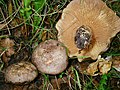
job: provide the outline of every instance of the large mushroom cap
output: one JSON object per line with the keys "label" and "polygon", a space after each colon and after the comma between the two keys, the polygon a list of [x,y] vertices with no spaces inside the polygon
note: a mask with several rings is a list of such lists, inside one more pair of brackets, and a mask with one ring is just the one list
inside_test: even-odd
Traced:
{"label": "large mushroom cap", "polygon": [[[93,59],[97,59],[98,55],[102,52],[106,51],[110,42],[110,39],[116,35],[120,30],[120,20],[118,16],[110,9],[107,6],[102,0],[72,0],[68,5],[63,11],[61,19],[57,22],[56,27],[58,31],[58,40],[65,44],[69,51],[69,56],[79,56],[77,57],[83,56],[87,56],[92,58]],[[84,59],[79,59],[79,61],[82,61]]]}
{"label": "large mushroom cap", "polygon": [[32,55],[32,61],[36,66],[40,72],[48,74],[54,74],[52,75],[57,74],[58,74],[65,70],[68,64],[68,60],[66,59],[68,59],[65,47],[61,45],[63,44],[58,41],[54,40],[47,40],[44,42],[40,43],[34,51]]}
{"label": "large mushroom cap", "polygon": [[15,84],[19,84],[28,82],[32,81],[36,78],[38,74],[37,70],[35,66],[29,62],[22,61],[22,62],[10,65],[10,67],[9,65],[5,71],[5,78],[7,82],[10,82]]}

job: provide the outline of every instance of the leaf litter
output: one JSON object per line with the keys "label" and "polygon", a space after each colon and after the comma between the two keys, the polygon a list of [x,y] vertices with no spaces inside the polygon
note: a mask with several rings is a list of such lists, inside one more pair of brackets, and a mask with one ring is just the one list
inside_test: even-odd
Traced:
{"label": "leaf litter", "polygon": [[[52,89],[61,90],[76,90],[79,88],[78,83],[79,80],[78,80],[80,77],[80,83],[82,86],[83,89],[85,87],[83,86],[89,87],[89,89],[93,87],[91,86],[95,87],[99,85],[99,81],[101,80],[101,75],[104,74],[111,72],[113,66],[114,69],[115,67],[115,65],[119,63],[120,57],[116,56],[115,58],[113,57],[112,56],[112,60],[107,60],[103,57],[100,58],[95,61],[92,61],[92,63],[86,60],[85,62],[78,62],[77,59],[71,59],[70,57],[70,65],[69,65],[67,70],[63,72],[61,79],[59,76],[61,75],[52,76],[50,75],[45,75],[39,74],[39,75],[34,81],[29,84],[25,85],[13,85],[5,83],[4,78],[4,76],[2,72],[0,72],[0,90],[1,88],[4,90],[42,90],[43,88],[45,89],[54,90]],[[26,29],[24,24],[18,28],[16,28],[16,24],[17,25],[24,21],[20,19],[22,18],[18,18],[12,21],[10,26],[11,26],[15,27],[12,31],[15,37],[14,39],[7,38],[4,38],[0,39],[0,52],[2,59],[2,61],[9,65],[11,62],[12,60],[12,63],[18,62],[22,60],[22,58],[26,57],[26,59],[24,59],[29,61],[31,57],[31,50],[29,45],[27,44],[26,44],[25,40],[29,40],[31,33],[30,33],[32,28],[28,25]],[[45,24],[48,29],[43,32],[42,33],[42,40],[40,39],[42,41],[44,41],[49,38],[49,39],[52,38],[52,34],[48,33],[50,30],[52,25],[51,22],[49,22],[48,21],[52,19],[52,18],[50,19],[45,19],[44,23],[47,22],[48,22],[47,24]],[[110,81],[110,83],[112,90],[119,89],[120,85],[118,84],[120,81],[120,79],[112,78],[108,81]],[[7,33],[6,28],[6,24],[0,24],[0,27],[1,27],[5,26],[4,28],[0,28],[1,30],[6,30],[1,32],[4,33],[4,35],[8,35],[5,33]],[[112,51],[114,51],[113,48],[115,48],[118,52],[118,45],[116,49],[113,44],[113,46],[109,48],[112,48]],[[40,42],[37,37],[33,42]],[[17,47],[18,45],[16,52],[14,48],[14,47],[17,43]],[[55,9],[59,9],[57,8],[60,7],[59,3],[58,6],[55,6]],[[78,76],[76,77],[75,73],[77,73],[79,74],[79,78]],[[72,68],[73,66],[76,70],[73,70]],[[92,81],[91,79],[91,75],[93,76]],[[118,42],[118,37],[114,37],[117,38],[116,42],[117,40]],[[39,21],[38,23],[35,25],[39,25]],[[15,55],[16,53],[18,50],[17,55]],[[14,57],[12,57],[10,56],[14,55]],[[66,4],[67,4],[71,1],[69,1]],[[65,7],[67,5],[64,5],[64,6]],[[107,1],[112,1],[110,0],[109,0]],[[52,10],[50,11],[55,11],[53,10]],[[49,17],[48,17],[46,18],[51,18]],[[120,34],[116,35],[119,36],[119,35]],[[116,60],[115,61],[115,62],[112,61]],[[3,68],[5,68],[4,65]],[[120,75],[119,72],[118,75]],[[54,0],[54,2],[53,5],[55,2]],[[119,15],[118,11],[117,12]],[[56,19],[55,15],[54,16]],[[18,33],[17,35],[15,34]],[[108,52],[107,55],[108,57]],[[18,61],[15,60],[17,59]],[[60,2],[59,0],[58,2]],[[36,18],[38,18],[37,16]],[[77,72],[75,71],[77,70]],[[115,72],[117,72],[116,70]],[[93,90],[92,88],[91,90]],[[11,11],[10,12],[11,14]],[[19,31],[21,32],[18,32]],[[25,37],[27,38],[24,38]],[[26,56],[27,55],[29,56]]]}

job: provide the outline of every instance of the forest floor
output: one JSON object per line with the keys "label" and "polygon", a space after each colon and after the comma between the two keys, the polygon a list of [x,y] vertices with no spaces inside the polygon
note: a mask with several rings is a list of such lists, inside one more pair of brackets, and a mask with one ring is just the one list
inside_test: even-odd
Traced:
{"label": "forest floor", "polygon": [[[113,68],[106,74],[102,75],[92,76],[85,74],[81,71],[85,68],[92,62],[87,61],[79,63],[77,59],[78,58],[69,58],[69,64],[66,70],[63,72],[57,75],[51,75],[39,73],[38,77],[33,81],[28,84],[17,85],[15,84],[7,83],[5,82],[4,73],[4,69],[8,67],[9,65],[22,61],[31,61],[31,56],[34,49],[40,42],[42,42],[46,40],[53,39],[57,40],[57,33],[58,33],[55,27],[55,26],[57,22],[60,18],[62,13],[62,11],[68,4],[71,0],[0,0],[0,53],[0,90],[120,90],[120,72],[119,72]],[[101,55],[104,57],[111,56],[115,58],[116,59],[120,60],[120,33],[118,33],[112,40],[110,46],[108,50]],[[120,18],[120,0],[104,0],[104,1],[110,9],[111,8]],[[6,38],[7,39],[7,43],[5,45],[5,43]],[[6,47],[10,47],[9,49]]]}

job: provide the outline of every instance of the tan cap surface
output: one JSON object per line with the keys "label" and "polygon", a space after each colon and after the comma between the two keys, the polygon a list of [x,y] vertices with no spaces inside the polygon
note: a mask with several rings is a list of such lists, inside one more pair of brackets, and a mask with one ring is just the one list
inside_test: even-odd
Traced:
{"label": "tan cap surface", "polygon": [[[109,43],[110,45],[110,39],[116,35],[120,30],[120,18],[109,8],[107,6],[102,0],[72,0],[63,11],[61,18],[58,22],[57,21],[56,27],[58,31],[58,37],[59,41],[63,42],[67,48],[68,48],[70,53],[69,54],[70,58],[72,56],[79,56],[77,57],[83,56],[87,56],[92,58],[93,59],[97,59],[98,55],[102,52],[106,51],[108,48]],[[92,39],[88,47],[82,50],[80,54],[79,52],[79,48],[76,47],[74,39],[77,29],[82,26],[83,25],[90,28],[91,30],[92,35]],[[79,59],[79,61],[82,61],[84,59]]]}

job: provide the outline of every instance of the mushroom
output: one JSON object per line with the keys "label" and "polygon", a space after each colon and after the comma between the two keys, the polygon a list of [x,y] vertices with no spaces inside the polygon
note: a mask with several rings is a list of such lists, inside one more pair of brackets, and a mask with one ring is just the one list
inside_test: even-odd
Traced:
{"label": "mushroom", "polygon": [[66,49],[61,42],[54,40],[46,40],[45,42],[41,42],[36,48],[33,52],[32,57],[32,61],[36,66],[40,72],[53,75],[58,74],[64,71],[66,68],[68,64],[68,59],[66,51]]}
{"label": "mushroom", "polygon": [[[58,22],[57,21],[56,27],[58,31],[58,40],[62,42],[68,48],[70,57],[74,56],[81,57],[85,56],[93,59],[94,60],[98,58],[98,54],[99,55],[107,50],[110,43],[111,38],[113,38],[120,30],[120,18],[109,8],[107,6],[102,0],[72,0],[63,11],[61,18]],[[78,58],[80,62],[84,60],[83,58]]]}
{"label": "mushroom", "polygon": [[37,76],[38,74],[36,67],[31,63],[26,61],[24,61],[14,64],[11,65],[6,68],[5,73],[5,78],[6,82],[16,84],[27,83],[34,80]]}

